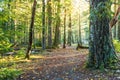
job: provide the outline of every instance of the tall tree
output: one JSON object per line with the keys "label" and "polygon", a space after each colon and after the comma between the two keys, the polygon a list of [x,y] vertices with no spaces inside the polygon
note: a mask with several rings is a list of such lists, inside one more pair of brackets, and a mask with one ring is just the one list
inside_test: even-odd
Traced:
{"label": "tall tree", "polygon": [[82,46],[82,42],[81,35],[81,20],[80,9],[79,11],[79,18],[78,16],[79,20],[79,40],[78,44],[81,46]]}
{"label": "tall tree", "polygon": [[47,9],[48,13],[47,11],[48,17],[48,47],[51,48],[52,46],[52,29],[51,25],[52,21],[52,10],[51,12],[52,9],[51,4],[51,0],[48,0],[47,3]]}
{"label": "tall tree", "polygon": [[56,20],[55,18],[56,21],[55,34],[53,46],[55,47],[59,47],[58,46],[60,42],[60,0],[57,0],[57,7]]}
{"label": "tall tree", "polygon": [[29,40],[27,52],[25,58],[29,59],[30,57],[30,53],[32,46],[33,31],[34,23],[35,13],[37,1],[35,0],[34,1],[32,10],[31,21],[29,31]]}
{"label": "tall tree", "polygon": [[71,11],[69,14],[69,19],[68,32],[68,43],[66,43],[70,46],[71,46],[72,38],[72,34],[71,21]]}
{"label": "tall tree", "polygon": [[66,48],[66,8],[65,6],[64,13],[64,34],[63,37],[64,35],[63,44],[63,48]]}
{"label": "tall tree", "polygon": [[45,19],[45,0],[42,0],[42,5],[43,3],[42,10],[42,49],[45,50],[46,48],[46,32]]}
{"label": "tall tree", "polygon": [[78,50],[78,49],[82,47],[82,43],[81,32],[81,20],[80,9],[79,10],[78,18],[79,22],[78,21],[79,25],[79,29],[78,40],[78,44],[76,49]]}
{"label": "tall tree", "polygon": [[89,37],[90,35],[89,48],[89,55],[87,67],[103,68],[109,67],[112,63],[116,62],[117,58],[116,54],[112,41],[111,33],[111,29],[110,27],[112,26],[109,26],[110,18],[111,15],[110,12],[111,7],[110,0],[90,0],[90,33]]}

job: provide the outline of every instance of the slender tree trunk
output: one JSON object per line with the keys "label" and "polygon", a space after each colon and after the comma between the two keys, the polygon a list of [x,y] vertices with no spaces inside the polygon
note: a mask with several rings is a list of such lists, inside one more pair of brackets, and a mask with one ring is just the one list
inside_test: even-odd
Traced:
{"label": "slender tree trunk", "polygon": [[52,48],[52,29],[51,25],[52,21],[52,13],[51,9],[52,11],[51,3],[52,5],[51,0],[48,0],[47,5],[48,5],[47,9],[48,13],[48,48]]}
{"label": "slender tree trunk", "polygon": [[42,5],[43,3],[42,10],[42,49],[45,50],[46,48],[46,32],[45,19],[45,0],[42,0]]}
{"label": "slender tree trunk", "polygon": [[68,45],[71,46],[72,39],[72,35],[71,22],[71,12],[69,15],[69,20],[68,33]]}
{"label": "slender tree trunk", "polygon": [[66,9],[65,7],[64,14],[64,35],[63,44],[63,48],[66,48]]}
{"label": "slender tree trunk", "polygon": [[37,1],[35,0],[34,1],[32,11],[31,22],[29,30],[29,40],[27,52],[25,58],[29,59],[30,57],[30,52],[32,47],[32,43],[33,31],[34,23],[35,13]]}
{"label": "slender tree trunk", "polygon": [[78,37],[79,35],[78,40],[78,44],[76,49],[79,50],[77,49],[82,48],[82,44],[81,33],[81,21],[80,17],[81,19],[80,14],[80,9],[79,11],[79,18],[78,16],[79,20],[79,32]]}
{"label": "slender tree trunk", "polygon": [[81,35],[81,21],[80,17],[81,19],[80,14],[79,12],[79,42],[78,42],[80,46],[82,46],[82,42]]}
{"label": "slender tree trunk", "polygon": [[[90,11],[91,15],[90,20],[90,39],[89,43],[90,41],[89,46],[89,57],[87,67],[103,68],[109,67],[109,66],[115,62],[116,62],[117,58],[114,47],[113,46],[112,38],[111,33],[111,29],[109,25],[110,19],[111,18],[107,15],[111,15],[109,13],[111,5],[109,4],[110,2],[110,0],[99,0],[93,1],[95,0],[90,0]],[[97,9],[97,13],[95,12]],[[101,14],[101,16],[98,15]]]}

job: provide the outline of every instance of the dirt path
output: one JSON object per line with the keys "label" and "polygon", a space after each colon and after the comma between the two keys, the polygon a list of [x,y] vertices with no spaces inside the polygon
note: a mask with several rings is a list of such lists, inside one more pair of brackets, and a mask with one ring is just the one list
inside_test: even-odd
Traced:
{"label": "dirt path", "polygon": [[100,71],[91,71],[84,69],[84,65],[87,57],[88,51],[87,49],[83,49],[79,51],[74,50],[74,49],[69,48],[67,49],[62,49],[52,50],[51,52],[47,52],[47,55],[42,58],[40,58],[34,59],[30,61],[25,65],[21,65],[18,67],[24,67],[24,70],[26,72],[22,74],[18,80],[120,80],[118,74],[114,75],[113,73],[108,74],[99,72]]}

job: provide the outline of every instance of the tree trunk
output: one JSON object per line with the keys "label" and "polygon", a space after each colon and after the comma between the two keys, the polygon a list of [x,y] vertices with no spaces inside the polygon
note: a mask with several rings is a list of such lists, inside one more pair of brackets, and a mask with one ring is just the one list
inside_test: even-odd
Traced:
{"label": "tree trunk", "polygon": [[69,15],[69,20],[68,33],[68,45],[71,46],[72,39],[72,35],[71,22],[71,12]]}
{"label": "tree trunk", "polygon": [[81,21],[80,17],[81,19],[80,14],[80,9],[79,12],[79,18],[78,16],[79,20],[79,31],[78,44],[76,50],[79,50],[77,49],[82,48],[82,44],[81,33]]}
{"label": "tree trunk", "polygon": [[81,34],[81,18],[80,20],[81,16],[80,18],[80,12],[79,14],[79,43],[82,47],[82,43]]}
{"label": "tree trunk", "polygon": [[43,3],[42,10],[42,49],[45,50],[46,48],[46,32],[45,19],[45,0],[42,0],[42,5]]}
{"label": "tree trunk", "polygon": [[51,12],[52,9],[51,4],[51,0],[48,0],[47,5],[48,5],[47,9],[48,13],[48,48],[52,48],[52,28],[51,30],[52,26],[51,28],[52,18],[52,10]]}
{"label": "tree trunk", "polygon": [[89,48],[89,55],[87,67],[103,68],[109,67],[113,62],[116,62],[117,58],[113,44],[112,39],[111,32],[111,28],[109,27],[110,17],[109,18],[110,14],[109,13],[111,5],[109,4],[110,2],[110,0],[99,0],[93,1],[95,0],[90,0],[90,15],[91,13],[90,18],[90,33],[89,37],[90,35]]}
{"label": "tree trunk", "polygon": [[63,44],[63,48],[66,48],[66,9],[65,7],[64,16],[64,35]]}
{"label": "tree trunk", "polygon": [[32,11],[31,22],[29,30],[29,40],[27,52],[25,58],[29,59],[30,57],[30,53],[32,46],[32,38],[33,34],[31,33],[33,33],[33,29],[34,23],[35,13],[37,1],[35,0],[34,0],[33,7]]}
{"label": "tree trunk", "polygon": [[57,0],[58,4],[57,7],[56,20],[56,24],[55,33],[54,42],[53,46],[55,47],[59,47],[58,46],[60,42],[60,0]]}

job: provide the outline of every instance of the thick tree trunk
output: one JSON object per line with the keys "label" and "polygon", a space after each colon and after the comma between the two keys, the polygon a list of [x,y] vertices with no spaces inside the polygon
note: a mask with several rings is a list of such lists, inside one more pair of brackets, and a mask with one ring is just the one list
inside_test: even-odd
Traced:
{"label": "thick tree trunk", "polygon": [[112,41],[111,32],[111,28],[109,27],[110,17],[109,18],[110,14],[109,13],[111,5],[109,4],[110,2],[110,0],[99,0],[93,1],[95,0],[90,0],[90,15],[91,13],[90,20],[90,35],[89,50],[89,57],[87,67],[103,68],[109,67],[112,63],[116,61],[117,57],[115,51]]}
{"label": "thick tree trunk", "polygon": [[52,9],[51,4],[51,0],[48,0],[47,5],[48,5],[47,9],[48,13],[48,48],[52,48],[52,29],[51,25],[52,21],[52,10],[51,12]]}
{"label": "thick tree trunk", "polygon": [[55,47],[59,47],[58,46],[60,42],[60,0],[57,0],[58,3],[57,8],[56,21],[55,33],[54,42],[53,46]]}
{"label": "thick tree trunk", "polygon": [[64,35],[63,44],[63,48],[66,48],[66,9],[65,7],[64,16]]}
{"label": "thick tree trunk", "polygon": [[42,10],[42,49],[45,50],[46,48],[46,32],[45,19],[45,0],[42,0],[42,5],[43,3]]}
{"label": "thick tree trunk", "polygon": [[35,13],[37,1],[35,0],[34,0],[33,7],[32,11],[31,22],[29,30],[29,40],[27,52],[25,58],[29,59],[30,57],[30,53],[32,46],[32,39],[33,35],[32,32],[33,34],[33,29],[34,23]]}

